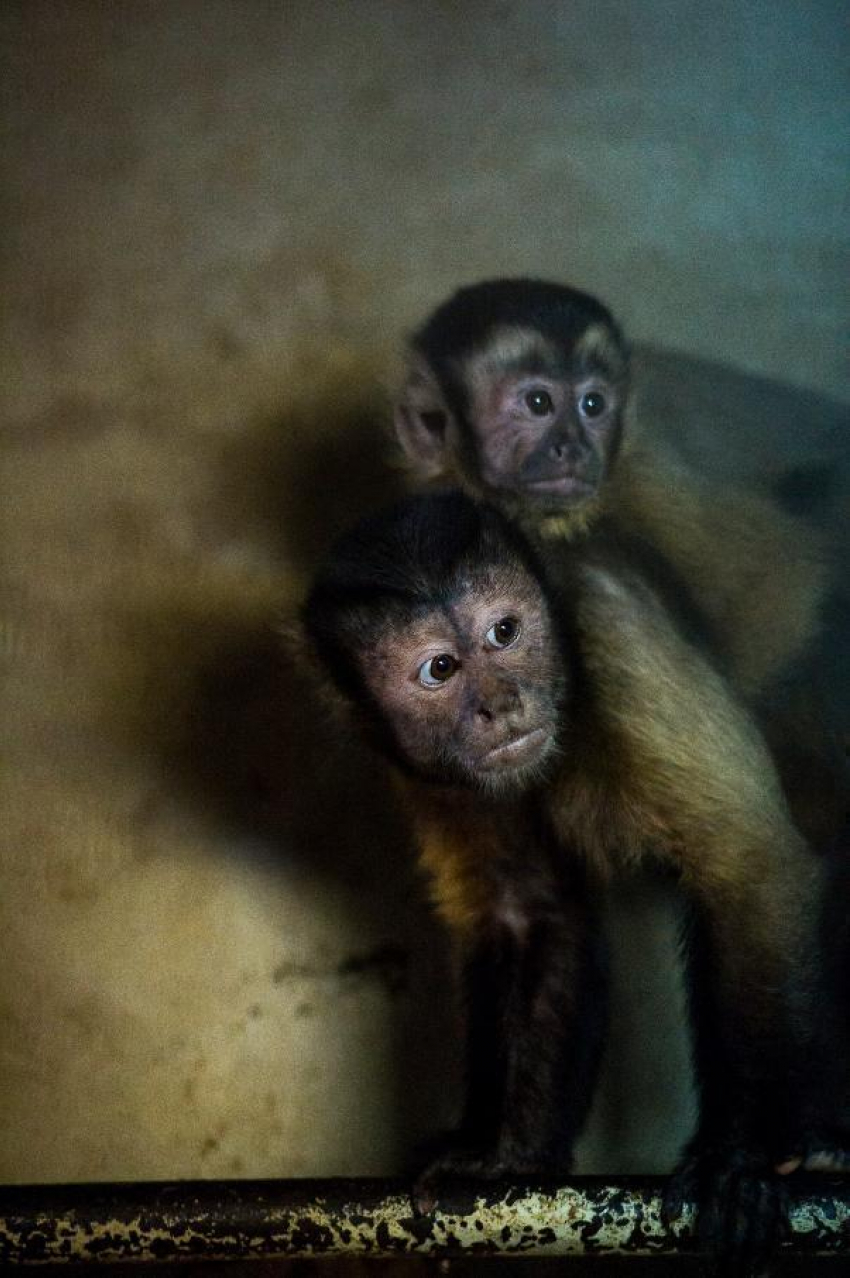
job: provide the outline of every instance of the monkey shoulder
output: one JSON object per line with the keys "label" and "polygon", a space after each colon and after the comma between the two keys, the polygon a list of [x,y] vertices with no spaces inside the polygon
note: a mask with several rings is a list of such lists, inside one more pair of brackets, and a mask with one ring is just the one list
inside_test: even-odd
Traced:
{"label": "monkey shoulder", "polygon": [[[561,772],[553,801],[563,823],[594,830],[594,843],[617,840],[628,848],[655,843],[669,848],[704,840],[705,829],[752,829],[753,840],[785,818],[778,777],[760,727],[706,647],[668,610],[663,593],[635,567],[616,565],[601,555],[585,557],[575,571],[578,588],[574,598],[577,656],[583,675],[582,694],[589,710],[583,716],[580,709],[566,747],[580,763]],[[590,742],[583,737],[583,724],[589,725]]]}
{"label": "monkey shoulder", "polygon": [[685,584],[695,605],[714,629],[716,649],[726,657],[741,691],[756,692],[808,649],[819,629],[822,610],[830,587],[828,534],[761,492],[699,473],[668,447],[639,441],[625,451],[612,477],[608,504],[624,534],[646,542]]}

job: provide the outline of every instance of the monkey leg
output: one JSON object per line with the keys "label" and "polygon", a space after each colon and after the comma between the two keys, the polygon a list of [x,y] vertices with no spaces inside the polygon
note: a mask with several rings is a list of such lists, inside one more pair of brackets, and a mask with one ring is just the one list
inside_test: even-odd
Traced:
{"label": "monkey leg", "polygon": [[[694,901],[695,921],[691,942],[692,1002],[700,1108],[699,1128],[671,1182],[665,1204],[669,1216],[678,1214],[685,1198],[698,1205],[697,1233],[704,1245],[722,1256],[729,1271],[760,1265],[783,1239],[787,1216],[786,1185],[775,1170],[826,1151],[839,1163],[847,1141],[840,1131],[840,1105],[847,1074],[846,1040],[823,939],[827,880],[824,862],[805,844],[790,821],[764,756],[741,734],[737,739],[739,763],[750,762],[753,772],[741,772],[737,807],[731,802],[702,833],[702,840],[688,839],[682,878]],[[761,805],[739,801],[755,778],[761,777]]]}
{"label": "monkey leg", "polygon": [[784,1175],[799,1169],[830,1174],[850,1172],[850,930],[847,907],[850,890],[850,825],[846,825],[827,844],[818,849],[826,877],[826,905],[821,922],[821,944],[824,957],[824,971],[827,982],[825,1008],[834,1010],[835,1021],[823,1034],[824,1047],[835,1066],[835,1078],[828,1085],[829,1094],[837,1094],[836,1116],[819,1129],[816,1125],[808,1132],[806,1141],[777,1164],[776,1171]]}
{"label": "monkey leg", "polygon": [[417,1211],[431,1210],[446,1176],[498,1176],[566,1172],[572,1163],[573,1144],[585,1120],[591,1102],[603,1041],[607,996],[607,967],[601,934],[579,863],[566,867],[568,876],[555,873],[550,849],[526,842],[508,864],[488,867],[493,890],[489,909],[468,941],[464,972],[467,1018],[466,1100],[461,1126],[417,1179],[413,1197]]}
{"label": "monkey leg", "polygon": [[815,856],[792,837],[790,848],[773,847],[771,860],[759,866],[759,849],[735,861],[748,867],[716,898],[701,898],[692,946],[695,1052],[701,1096],[699,1128],[669,1188],[665,1203],[668,1215],[677,1216],[686,1198],[698,1203],[698,1234],[704,1245],[723,1254],[729,1268],[745,1269],[764,1260],[783,1237],[786,1215],[785,1183],[773,1173],[816,1158],[832,1168],[842,1165],[847,1145],[839,1127],[840,1094],[847,1065],[837,1004],[830,998],[825,963],[819,949],[822,881]]}

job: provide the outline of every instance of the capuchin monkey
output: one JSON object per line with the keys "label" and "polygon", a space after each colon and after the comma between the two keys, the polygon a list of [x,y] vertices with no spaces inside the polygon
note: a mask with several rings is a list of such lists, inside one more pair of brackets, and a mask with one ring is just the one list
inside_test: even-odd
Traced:
{"label": "capuchin monkey", "polygon": [[610,311],[592,296],[563,285],[528,279],[505,279],[464,287],[437,309],[410,340],[407,375],[394,412],[395,432],[415,481],[459,485],[474,497],[494,504],[529,535],[547,562],[556,557],[559,542],[581,543],[600,525],[647,546],[687,588],[688,596],[712,628],[713,647],[743,694],[757,696],[808,651],[829,585],[824,545],[814,529],[765,497],[714,483],[691,469],[643,425],[632,401],[629,349]]}
{"label": "capuchin monkey", "polygon": [[466,1108],[458,1135],[419,1178],[414,1196],[420,1209],[430,1208],[446,1173],[491,1176],[566,1172],[591,1099],[604,1033],[606,961],[597,921],[598,887],[625,866],[652,857],[675,872],[692,909],[689,943],[701,1116],[698,1131],[667,1195],[670,1217],[695,1197],[702,1242],[748,1264],[770,1251],[783,1221],[782,1182],[770,1174],[809,1161],[833,1168],[845,1165],[838,1103],[848,1065],[842,1020],[830,985],[834,972],[822,954],[827,862],[813,853],[792,819],[777,769],[758,724],[715,661],[696,610],[676,598],[671,577],[651,572],[645,545],[630,545],[600,522],[593,540],[563,547],[556,576],[548,578],[517,527],[492,508],[452,492],[421,495],[366,521],[340,541],[317,578],[303,610],[304,633],[325,683],[348,704],[371,742],[396,764],[439,912],[464,948],[469,1031]]}

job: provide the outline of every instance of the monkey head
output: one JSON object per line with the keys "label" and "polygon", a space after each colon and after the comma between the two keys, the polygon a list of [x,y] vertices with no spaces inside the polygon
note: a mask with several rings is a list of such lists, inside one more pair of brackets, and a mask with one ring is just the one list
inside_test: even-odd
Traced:
{"label": "monkey head", "polygon": [[395,409],[395,433],[416,474],[423,479],[442,477],[456,480],[477,498],[491,501],[524,524],[535,525],[550,515],[581,510],[594,504],[619,447],[628,382],[628,352],[619,329],[608,310],[592,296],[551,282],[518,279],[490,281],[463,288],[437,309],[411,340],[409,376]]}
{"label": "monkey head", "polygon": [[361,523],[337,544],[311,590],[303,614],[306,635],[326,675],[347,701],[375,744],[404,770],[431,781],[480,789],[492,794],[515,794],[534,784],[557,751],[557,736],[567,685],[559,626],[553,615],[535,562],[526,544],[495,510],[479,506],[459,492],[420,495]]}

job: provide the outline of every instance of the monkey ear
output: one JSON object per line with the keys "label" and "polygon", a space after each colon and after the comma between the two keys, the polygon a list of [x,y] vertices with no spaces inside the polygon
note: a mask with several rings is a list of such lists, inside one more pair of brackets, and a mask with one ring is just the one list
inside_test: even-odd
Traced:
{"label": "monkey ear", "polygon": [[397,439],[419,479],[435,479],[447,469],[450,434],[454,434],[454,420],[437,381],[427,364],[418,358],[410,364],[407,379],[394,410],[394,424]]}
{"label": "monkey ear", "polygon": [[284,660],[291,669],[304,677],[313,701],[323,710],[335,729],[351,727],[351,708],[347,700],[332,682],[326,670],[319,659],[307,633],[303,618],[300,614],[291,612],[278,618],[275,628],[280,641]]}

